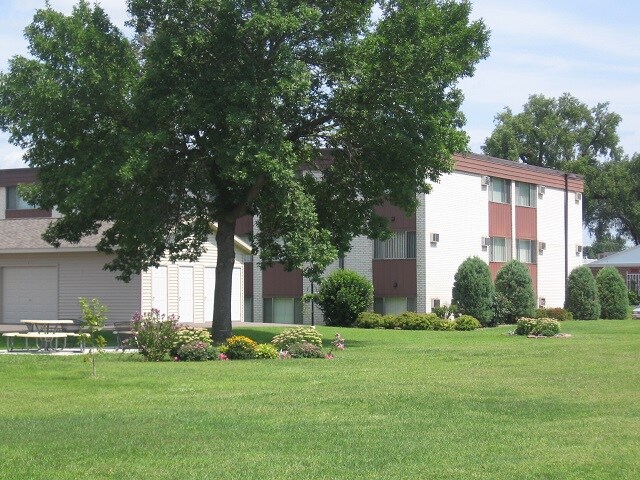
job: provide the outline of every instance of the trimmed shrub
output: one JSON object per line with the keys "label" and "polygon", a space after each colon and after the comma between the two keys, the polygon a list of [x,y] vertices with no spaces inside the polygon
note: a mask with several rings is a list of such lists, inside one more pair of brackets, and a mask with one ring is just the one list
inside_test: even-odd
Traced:
{"label": "trimmed shrub", "polygon": [[354,325],[355,327],[360,328],[372,329],[379,328],[385,328],[383,318],[380,314],[368,311],[366,311],[359,314]]}
{"label": "trimmed shrub", "polygon": [[625,281],[616,268],[609,266],[599,271],[595,278],[598,291],[598,297],[601,307],[600,318],[605,319],[626,319],[629,305],[628,296],[628,289]]}
{"label": "trimmed shrub", "polygon": [[474,330],[482,326],[480,322],[475,318],[469,315],[463,315],[456,318],[454,322],[455,324],[455,330],[464,331],[469,331]]}
{"label": "trimmed shrub", "polygon": [[567,310],[563,308],[537,308],[535,318],[550,318],[555,319],[561,321],[566,321],[573,320],[572,314]]}
{"label": "trimmed shrub", "polygon": [[255,350],[255,358],[262,359],[274,359],[278,358],[278,349],[272,344],[268,343],[266,344],[258,344]]}
{"label": "trimmed shrub", "polygon": [[286,350],[292,358],[324,358],[325,354],[323,353],[321,348],[314,344],[307,342],[302,342],[298,343],[295,343],[289,346],[290,347]]}
{"label": "trimmed shrub", "polygon": [[373,287],[370,281],[354,271],[341,269],[331,274],[323,280],[315,299],[324,316],[325,324],[329,326],[353,326],[359,314],[370,308],[373,303]]}
{"label": "trimmed shrub", "polygon": [[528,318],[524,317],[517,320],[515,332],[518,335],[554,336],[560,332],[560,324],[558,320],[547,318]]}
{"label": "trimmed shrub", "polygon": [[204,361],[211,360],[217,357],[219,352],[209,343],[201,341],[195,341],[189,343],[183,344],[176,350],[175,358],[181,361]]}
{"label": "trimmed shrub", "polygon": [[585,266],[579,266],[572,270],[567,281],[567,294],[565,308],[570,311],[575,319],[584,320],[594,320],[599,318],[600,314],[600,306],[596,282],[591,270]]}
{"label": "trimmed shrub", "polygon": [[257,345],[255,341],[245,336],[231,336],[220,348],[220,352],[224,354],[229,359],[248,359],[255,358],[255,352]]}
{"label": "trimmed shrub", "polygon": [[452,302],[460,313],[464,315],[469,315],[475,318],[484,326],[495,326],[494,317],[495,313],[492,307],[494,299],[494,294],[495,290],[488,265],[483,260],[476,256],[465,259],[459,267],[454,278],[454,285],[452,291]]}
{"label": "trimmed shrub", "polygon": [[536,308],[536,300],[529,271],[526,265],[516,260],[511,260],[502,267],[497,274],[495,284],[496,293],[501,296],[499,300],[503,303],[500,311],[496,310],[498,316],[497,321],[505,323],[515,323],[519,317],[534,317]]}
{"label": "trimmed shrub", "polygon": [[289,328],[283,331],[272,339],[271,343],[279,350],[289,350],[291,345],[306,342],[317,346],[318,348],[322,348],[322,336],[315,328],[309,327],[292,327],[294,328]]}
{"label": "trimmed shrub", "polygon": [[439,317],[443,319],[449,319],[453,317],[455,318],[458,313],[458,307],[455,305],[444,305],[432,308],[432,313],[436,314]]}
{"label": "trimmed shrub", "polygon": [[207,329],[188,326],[182,326],[174,333],[172,348],[170,352],[172,356],[179,356],[178,351],[182,346],[196,342],[203,342],[209,347],[212,343],[211,333]]}

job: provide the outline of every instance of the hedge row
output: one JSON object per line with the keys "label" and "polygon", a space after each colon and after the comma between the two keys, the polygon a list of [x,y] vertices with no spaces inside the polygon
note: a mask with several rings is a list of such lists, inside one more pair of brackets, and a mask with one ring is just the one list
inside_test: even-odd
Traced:
{"label": "hedge row", "polygon": [[466,315],[458,317],[454,320],[443,319],[432,313],[422,313],[406,312],[395,315],[382,315],[371,312],[362,312],[356,319],[355,326],[359,328],[380,329],[423,330],[473,330],[481,327],[480,322],[473,317]]}

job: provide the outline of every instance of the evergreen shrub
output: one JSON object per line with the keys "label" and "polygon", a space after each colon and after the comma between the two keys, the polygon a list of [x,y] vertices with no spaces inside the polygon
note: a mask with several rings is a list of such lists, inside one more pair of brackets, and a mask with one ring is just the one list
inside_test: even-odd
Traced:
{"label": "evergreen shrub", "polygon": [[550,318],[555,319],[561,321],[566,321],[573,320],[572,314],[567,310],[563,308],[537,308],[535,318]]}
{"label": "evergreen shrub", "polygon": [[625,319],[628,314],[629,302],[628,289],[625,281],[616,268],[608,266],[599,271],[595,278],[598,291],[598,297],[601,307],[600,318],[605,319]]}
{"label": "evergreen shrub", "polygon": [[528,268],[525,264],[516,260],[511,260],[502,267],[498,272],[496,277],[495,286],[496,293],[500,295],[500,300],[505,302],[502,311],[498,312],[500,316],[496,319],[500,322],[512,324],[520,317],[534,317],[536,308],[536,301],[532,283]]}
{"label": "evergreen shrub", "polygon": [[325,324],[329,326],[353,326],[359,314],[370,308],[373,303],[373,287],[371,282],[356,272],[349,270],[341,269],[334,272],[324,279],[317,294],[315,300],[324,315]]}
{"label": "evergreen shrub", "polygon": [[567,281],[567,292],[565,308],[573,314],[573,318],[581,320],[594,320],[599,318],[600,314],[600,306],[597,287],[595,279],[590,269],[585,266],[579,266],[572,270]]}
{"label": "evergreen shrub", "polygon": [[452,302],[456,307],[458,312],[464,315],[469,315],[475,318],[484,326],[495,326],[493,303],[495,290],[488,265],[483,260],[476,256],[465,259],[459,267],[454,278],[454,285],[452,291]]}
{"label": "evergreen shrub", "polygon": [[454,324],[455,322],[455,330],[464,331],[469,331],[474,330],[482,326],[480,322],[475,318],[469,315],[461,315],[455,319]]}

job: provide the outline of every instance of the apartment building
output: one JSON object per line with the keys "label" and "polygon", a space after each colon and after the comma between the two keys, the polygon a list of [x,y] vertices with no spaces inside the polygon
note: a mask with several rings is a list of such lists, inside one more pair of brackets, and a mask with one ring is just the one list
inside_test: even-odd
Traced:
{"label": "apartment building", "polygon": [[[420,195],[417,212],[410,216],[390,204],[380,207],[377,212],[387,219],[393,235],[389,240],[379,241],[361,237],[353,240],[351,251],[327,269],[327,274],[338,268],[353,269],[372,281],[374,288],[374,310],[380,313],[394,313],[404,311],[430,312],[433,307],[450,303],[455,273],[462,262],[470,256],[478,256],[487,262],[494,277],[500,268],[510,259],[517,259],[527,264],[540,306],[562,307],[565,299],[565,280],[572,269],[582,264],[582,208],[583,178],[577,175],[476,154],[459,154],[454,156],[455,172],[443,176],[428,195]],[[291,323],[322,323],[320,310],[300,301],[302,296],[317,288],[298,271],[286,272],[278,265],[262,271],[250,257],[245,257],[245,321]],[[248,235],[254,227],[249,218],[238,223],[237,235]]]}

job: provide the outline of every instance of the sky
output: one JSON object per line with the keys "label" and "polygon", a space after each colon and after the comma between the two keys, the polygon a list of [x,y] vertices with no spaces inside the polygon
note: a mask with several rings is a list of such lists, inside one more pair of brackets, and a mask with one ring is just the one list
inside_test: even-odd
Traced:
{"label": "sky", "polygon": [[[482,19],[491,31],[490,56],[479,63],[473,77],[463,79],[459,85],[466,97],[462,109],[468,119],[465,129],[470,138],[470,151],[481,153],[481,147],[494,128],[494,116],[508,106],[515,113],[519,113],[531,94],[557,97],[566,92],[592,107],[602,102],[610,102],[609,110],[623,117],[618,131],[624,151],[629,155],[640,151],[640,30],[636,24],[640,14],[640,3],[636,0],[528,0],[472,0],[472,19]],[[31,21],[35,10],[45,5],[45,0],[0,0],[0,71],[7,71],[9,58],[16,54],[27,55],[27,45],[22,32]],[[22,151],[8,143],[8,134],[0,132],[0,168],[23,168]],[[126,0],[100,0],[100,4],[110,16],[114,24],[122,28],[127,18]],[[54,9],[68,13],[77,0],[49,0]]]}

